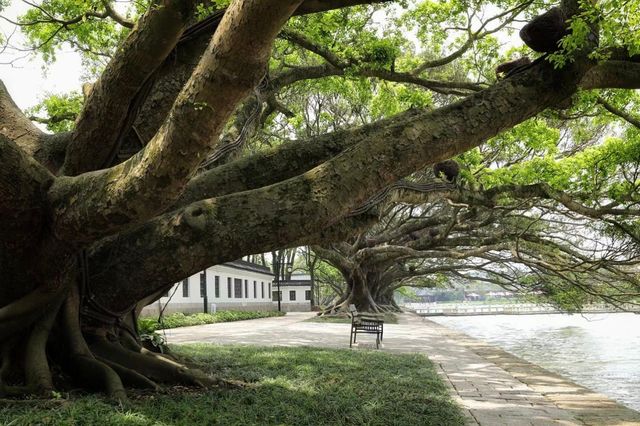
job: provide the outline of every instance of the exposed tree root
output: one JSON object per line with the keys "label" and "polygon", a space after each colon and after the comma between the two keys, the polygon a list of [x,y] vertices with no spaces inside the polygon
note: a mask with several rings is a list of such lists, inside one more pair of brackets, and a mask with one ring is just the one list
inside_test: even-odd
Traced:
{"label": "exposed tree root", "polygon": [[27,384],[34,394],[45,395],[49,395],[54,388],[48,360],[46,352],[46,345],[55,319],[62,303],[61,299],[54,308],[50,310],[35,324],[27,341],[25,353],[25,373]]}
{"label": "exposed tree root", "polygon": [[106,364],[96,359],[88,346],[80,328],[79,315],[79,296],[77,288],[73,287],[65,302],[62,317],[63,329],[71,354],[65,361],[73,378],[91,388],[106,392],[109,397],[119,402],[123,402],[127,400],[125,389],[119,374]]}
{"label": "exposed tree root", "polygon": [[140,353],[131,351],[125,348],[118,342],[111,342],[104,338],[98,337],[90,346],[92,352],[101,358],[120,365],[128,369],[133,370],[155,382],[166,383],[172,383],[193,386],[206,387],[215,384],[203,374],[202,377],[190,371],[183,365],[163,357]]}
{"label": "exposed tree root", "polygon": [[[152,352],[142,347],[135,324],[135,313],[123,318],[116,318],[113,323],[103,324],[101,320],[90,320],[81,327],[80,307],[81,299],[78,287],[64,283],[59,291],[48,293],[38,290],[0,309],[0,333],[0,397],[17,397],[29,395],[51,396],[55,386],[51,371],[50,359],[62,368],[63,377],[68,377],[84,388],[105,393],[116,402],[122,403],[127,400],[125,387],[160,391],[160,384],[194,386],[202,388],[214,387],[242,387],[242,383],[213,378],[196,369],[191,369],[178,362],[170,355]],[[21,321],[30,321],[26,327],[13,325]],[[90,336],[88,342],[84,335]]]}
{"label": "exposed tree root", "polygon": [[15,397],[26,395],[30,393],[30,390],[28,386],[11,386],[0,383],[0,397],[6,397],[17,396]]}
{"label": "exposed tree root", "polygon": [[107,365],[116,372],[125,386],[134,388],[159,390],[161,388],[156,383],[144,376],[131,369],[122,366],[118,364],[99,357],[97,359],[101,362]]}
{"label": "exposed tree root", "polygon": [[61,287],[54,291],[44,286],[40,286],[30,293],[19,299],[7,305],[0,308],[0,343],[6,339],[27,328],[40,318],[50,305],[56,305],[62,298],[67,288]]}
{"label": "exposed tree root", "polygon": [[112,399],[120,403],[127,401],[126,392],[119,375],[112,368],[105,364],[90,356],[77,355],[68,360],[72,367],[68,370],[72,373],[74,379],[88,388],[94,390],[103,391]]}

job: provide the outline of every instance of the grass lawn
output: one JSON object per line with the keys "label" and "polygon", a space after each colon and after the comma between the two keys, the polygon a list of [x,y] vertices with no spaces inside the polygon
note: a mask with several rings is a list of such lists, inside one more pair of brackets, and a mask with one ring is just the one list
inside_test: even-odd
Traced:
{"label": "grass lawn", "polygon": [[[332,323],[351,323],[351,319],[345,315],[332,315],[328,316],[315,316],[303,321],[309,322]],[[383,317],[385,324],[397,324],[398,320],[396,315],[392,313],[385,313]]]}
{"label": "grass lawn", "polygon": [[200,391],[173,389],[165,394],[131,394],[131,404],[125,408],[115,407],[94,396],[74,396],[56,403],[48,403],[40,407],[21,404],[3,406],[0,410],[0,425],[23,425],[254,425],[432,425],[436,426],[463,425],[463,420],[457,406],[450,400],[447,390],[435,373],[429,360],[420,355],[397,355],[373,351],[359,351],[306,348],[269,348],[234,346],[200,345],[172,346],[176,353],[189,359],[208,372],[217,372],[220,377],[248,382],[248,386],[240,389],[219,389]]}

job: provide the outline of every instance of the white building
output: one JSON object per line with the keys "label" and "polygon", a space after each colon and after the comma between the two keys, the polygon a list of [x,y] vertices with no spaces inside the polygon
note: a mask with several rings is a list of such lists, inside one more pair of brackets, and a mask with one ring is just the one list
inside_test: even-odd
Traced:
{"label": "white building", "polygon": [[[189,313],[204,312],[212,312],[218,310],[238,310],[255,311],[278,310],[277,293],[273,272],[267,267],[240,260],[213,266],[178,283],[168,291],[166,295],[143,309],[142,316],[157,316],[160,309],[164,309],[165,314],[177,312]],[[295,275],[294,280],[281,282],[280,290],[282,294],[281,307],[282,311],[310,311],[311,284],[306,275],[301,278],[307,278],[306,285]]]}
{"label": "white building", "polygon": [[[279,285],[281,294],[281,306],[283,311],[311,311],[311,283],[309,275],[303,275],[292,275],[290,280],[286,280],[280,281]],[[277,294],[278,283],[275,281],[273,288],[272,297],[272,301],[277,304],[278,299]]]}

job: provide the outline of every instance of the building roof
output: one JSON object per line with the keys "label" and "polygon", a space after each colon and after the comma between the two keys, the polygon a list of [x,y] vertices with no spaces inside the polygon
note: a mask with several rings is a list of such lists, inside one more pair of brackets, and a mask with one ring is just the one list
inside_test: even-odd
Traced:
{"label": "building roof", "polygon": [[309,286],[311,285],[311,281],[309,280],[281,280],[280,283],[281,286]]}
{"label": "building roof", "polygon": [[275,276],[268,267],[260,265],[250,262],[242,260],[236,260],[231,262],[227,262],[222,265],[237,269],[243,270],[260,273],[272,276]]}

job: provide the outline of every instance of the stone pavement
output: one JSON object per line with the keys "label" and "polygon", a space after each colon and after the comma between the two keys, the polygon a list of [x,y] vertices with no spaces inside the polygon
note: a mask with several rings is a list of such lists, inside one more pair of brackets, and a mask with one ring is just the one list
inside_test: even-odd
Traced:
{"label": "stone pavement", "polygon": [[[588,389],[492,346],[451,329],[411,314],[400,314],[398,324],[386,324],[382,349],[386,352],[411,353],[423,353],[433,362],[457,402],[464,410],[468,425],[495,426],[589,425],[606,426],[640,425],[640,414]],[[273,346],[311,346],[349,349],[349,324],[303,322],[313,313],[289,313],[283,317],[225,323],[166,330],[168,343],[194,343],[239,344]],[[375,347],[374,336],[362,335],[358,349]]]}

